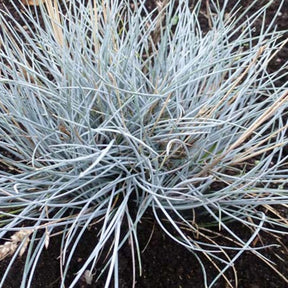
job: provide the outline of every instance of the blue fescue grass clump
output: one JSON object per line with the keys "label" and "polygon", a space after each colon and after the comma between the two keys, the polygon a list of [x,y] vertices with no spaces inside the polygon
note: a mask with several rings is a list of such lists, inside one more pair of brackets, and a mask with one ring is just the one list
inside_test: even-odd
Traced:
{"label": "blue fescue grass clump", "polygon": [[[168,234],[198,257],[201,251],[216,265],[217,260],[223,264],[216,279],[208,284],[205,269],[202,263],[205,285],[210,287],[248,249],[269,263],[251,244],[260,232],[287,233],[287,221],[275,210],[274,205],[288,205],[287,176],[287,157],[283,152],[287,142],[287,122],[284,117],[287,110],[288,90],[274,84],[280,73],[267,73],[267,65],[284,43],[280,39],[283,32],[276,32],[272,23],[267,27],[263,24],[256,37],[253,32],[255,22],[264,17],[268,4],[251,16],[236,16],[237,6],[229,14],[215,6],[216,14],[210,14],[211,30],[203,34],[198,19],[200,6],[189,7],[188,1],[181,0],[176,9],[174,1],[165,1],[154,12],[148,12],[142,0],[132,6],[126,1],[63,1],[60,7],[50,0],[46,0],[44,5],[22,7],[22,11],[17,10],[26,28],[15,21],[9,11],[1,11],[0,65],[0,160],[3,167],[0,180],[0,237],[7,240],[0,248],[2,258],[13,255],[6,273],[0,282],[2,288],[9,269],[19,254],[27,253],[21,287],[30,287],[39,257],[46,246],[49,250],[49,239],[57,232],[62,234],[61,261],[61,286],[63,288],[73,254],[87,228],[102,218],[102,227],[93,251],[69,287],[74,287],[82,275],[92,282],[102,275],[91,276],[102,251],[113,238],[106,276],[106,288],[113,278],[114,284],[118,288],[118,251],[129,239],[133,257],[141,258],[137,236],[137,226],[146,210],[150,207],[159,223]],[[223,247],[207,237],[206,242],[189,237],[185,231],[195,232],[204,237],[209,225],[215,225],[235,240],[235,246]],[[251,228],[251,237],[245,241],[226,225],[227,221],[236,221]],[[202,229],[194,218],[196,210],[207,220]],[[174,237],[162,222],[169,221],[179,236]],[[136,205],[136,217],[130,214],[129,206],[132,201]],[[236,250],[232,259],[226,252],[230,249]],[[259,207],[265,207],[270,214],[265,214]],[[123,231],[124,221],[128,230]]]}

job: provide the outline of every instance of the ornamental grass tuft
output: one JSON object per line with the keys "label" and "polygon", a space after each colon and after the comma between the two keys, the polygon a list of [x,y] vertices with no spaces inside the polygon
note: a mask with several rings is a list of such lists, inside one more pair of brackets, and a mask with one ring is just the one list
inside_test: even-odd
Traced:
{"label": "ornamental grass tuft", "polygon": [[[272,23],[265,27],[265,13],[272,1],[248,17],[249,8],[239,15],[238,4],[229,13],[225,10],[228,0],[221,9],[212,0],[209,17],[210,29],[204,33],[199,22],[200,3],[191,7],[188,0],[162,1],[154,11],[147,11],[143,1],[74,0],[58,1],[47,0],[28,6],[13,5],[23,23],[17,22],[9,10],[2,10],[0,16],[0,237],[7,240],[0,247],[0,259],[12,255],[7,271],[0,281],[0,287],[4,287],[9,270],[20,254],[25,260],[21,287],[30,287],[42,251],[49,248],[49,241],[55,234],[62,238],[60,256],[61,286],[74,287],[83,275],[91,282],[105,276],[106,287],[118,286],[118,252],[125,243],[130,242],[132,257],[141,270],[141,254],[137,237],[137,228],[144,213],[149,210],[167,234],[193,253],[202,267],[205,287],[211,287],[222,276],[232,288],[225,274],[244,251],[250,251],[269,264],[269,260],[261,254],[261,247],[255,248],[252,244],[262,230],[277,234],[287,233],[287,219],[276,210],[288,204],[287,124],[288,86],[277,86],[276,82],[288,71],[284,69],[268,74],[267,65],[285,43],[284,32],[278,32]],[[70,283],[66,281],[72,258],[86,230],[97,224],[101,226],[92,253]],[[205,255],[219,270],[218,276],[209,284],[200,254]],[[232,221],[250,228],[251,235],[244,240],[229,226]],[[214,228],[231,240],[231,247],[225,246],[210,237]],[[94,271],[104,249],[110,250],[104,271]],[[253,30],[257,20],[263,23],[260,31]],[[199,237],[191,237],[191,232]]]}

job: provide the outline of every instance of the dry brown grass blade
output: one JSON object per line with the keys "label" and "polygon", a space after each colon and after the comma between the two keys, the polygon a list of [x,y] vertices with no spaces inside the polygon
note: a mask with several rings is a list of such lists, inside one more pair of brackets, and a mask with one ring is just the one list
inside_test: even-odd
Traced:
{"label": "dry brown grass blade", "polygon": [[24,241],[23,245],[19,253],[19,256],[22,256],[26,250],[30,241],[29,237],[33,231],[34,230],[28,229],[24,229],[15,233],[11,236],[9,241],[7,241],[2,245],[0,245],[0,261],[7,257],[7,256],[11,255],[16,251],[20,244]]}
{"label": "dry brown grass blade", "polygon": [[58,0],[22,0],[22,3],[27,6],[31,6],[35,5],[38,6],[41,4],[45,4],[49,15],[50,17],[52,26],[57,43],[63,46],[64,37],[63,34],[61,27],[61,22],[59,14],[58,4]]}
{"label": "dry brown grass blade", "polygon": [[[199,117],[202,116],[206,117],[211,118],[214,112],[220,107],[236,88],[247,75],[249,71],[257,61],[263,52],[265,50],[266,46],[261,46],[263,47],[260,47],[256,54],[254,58],[251,62],[233,84],[231,87],[220,101],[212,108],[208,107],[208,108],[204,106],[199,112],[198,115]],[[236,93],[229,101],[230,104],[237,98],[238,94]]]}
{"label": "dry brown grass blade", "polygon": [[46,7],[49,15],[50,17],[52,27],[54,34],[55,39],[60,46],[63,47],[64,41],[64,37],[63,32],[61,27],[62,27],[61,23],[60,14],[58,7],[58,0],[45,0]]}
{"label": "dry brown grass blade", "polygon": [[90,7],[90,12],[91,22],[93,26],[93,31],[96,31],[92,35],[92,37],[94,45],[94,50],[95,54],[98,54],[100,49],[100,44],[98,39],[96,35],[98,35],[95,33],[99,30],[98,25],[98,10],[96,0],[93,0],[93,4]]}
{"label": "dry brown grass blade", "polygon": [[195,176],[200,177],[206,175],[208,171],[214,167],[227,155],[236,148],[240,146],[244,141],[254,133],[256,129],[274,114],[277,109],[278,109],[288,101],[288,90],[284,91],[281,97],[269,107],[266,110],[259,118],[255,120],[253,124],[243,133],[241,137],[240,137],[222,154],[215,159],[212,163],[208,165],[199,173]]}
{"label": "dry brown grass blade", "polygon": [[43,3],[45,3],[46,0],[22,0],[22,3],[27,6],[37,5],[37,6]]}
{"label": "dry brown grass blade", "polygon": [[242,144],[258,127],[272,116],[277,109],[281,107],[284,103],[288,101],[288,90],[286,90],[278,100],[278,101],[273,103],[256,121],[245,131],[241,137],[230,146],[226,153],[227,154]]}
{"label": "dry brown grass blade", "polygon": [[[196,235],[196,239],[199,239],[199,237],[203,237],[207,242],[212,244],[220,250],[229,262],[231,262],[231,258],[228,254],[217,242],[213,240],[213,237],[211,237],[211,234],[219,237],[219,236],[230,241],[234,243],[234,239],[232,239],[228,237],[214,231],[201,227],[201,228],[195,223],[191,223],[191,226],[187,226],[189,225],[180,222],[178,223],[182,230],[186,231],[191,232],[195,235]],[[225,287],[237,288],[238,286],[238,278],[237,271],[234,264],[229,267],[233,270],[235,284],[233,286],[225,274],[226,273],[222,274],[222,276],[226,282],[226,286]],[[205,256],[215,268],[219,273],[221,273],[221,269],[219,266],[212,258],[207,252],[202,252]],[[202,247],[196,242],[194,243],[197,248],[201,250]],[[188,236],[187,237],[191,239],[191,238],[192,237]],[[240,242],[238,245],[241,246]]]}
{"label": "dry brown grass blade", "polygon": [[244,151],[243,153],[239,154],[237,159],[233,160],[233,165],[238,164],[243,163],[243,162],[256,157],[257,156],[281,146],[285,145],[285,143],[283,142],[279,142],[273,145],[268,147],[269,148],[264,148],[256,151],[257,148],[260,147],[271,139],[272,139],[278,135],[279,133],[288,128],[288,124],[286,124],[286,125],[275,131],[269,134],[266,138],[261,141],[260,141],[255,145]]}

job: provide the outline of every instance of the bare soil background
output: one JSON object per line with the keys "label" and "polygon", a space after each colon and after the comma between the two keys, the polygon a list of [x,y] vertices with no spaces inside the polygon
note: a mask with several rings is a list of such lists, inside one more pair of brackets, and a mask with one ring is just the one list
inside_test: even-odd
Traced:
{"label": "bare soil background", "polygon": [[[151,211],[149,210],[139,226],[138,233],[140,247],[143,251],[141,256],[143,270],[142,277],[137,270],[136,288],[188,288],[192,287],[199,288],[204,287],[203,278],[200,266],[194,256],[186,249],[178,245],[165,234],[153,218]],[[251,253],[247,252],[234,264],[237,270],[239,282],[239,288],[286,288],[288,284],[282,279],[266,264]],[[39,261],[37,270],[35,274],[32,287],[38,288],[59,287],[60,274],[59,270],[60,238],[56,236],[50,240],[49,248],[42,255]],[[276,237],[263,232],[255,245],[270,244],[274,243],[280,246],[276,248],[268,248],[262,251],[263,255],[275,262],[275,267],[288,278],[288,236]],[[77,272],[92,250],[97,239],[96,234],[99,227],[96,226],[86,233],[82,244],[76,252],[71,265],[71,274],[67,281],[67,288],[73,277],[73,273]],[[132,287],[132,269],[131,248],[128,243],[119,253],[120,265],[119,270],[121,288]],[[20,288],[25,256],[18,259],[10,272],[4,288]],[[277,71],[288,59],[288,44],[276,56],[269,67],[270,72]],[[278,30],[288,29],[288,1],[286,0],[277,19]],[[207,1],[203,0],[200,21],[203,29],[209,30],[209,24],[207,18]],[[213,279],[218,272],[204,256],[199,255],[206,264],[208,279]],[[275,0],[269,9],[266,18],[267,26],[275,15],[280,1]],[[244,239],[250,236],[250,232],[247,228],[231,223],[231,227]],[[105,281],[100,279],[96,284],[88,285],[84,280],[80,281],[77,287],[82,288],[89,287],[100,288],[104,287]],[[15,11],[10,0],[0,0],[0,9],[4,9],[4,4],[11,12]],[[5,271],[10,259],[6,259],[0,262],[0,279]],[[232,268],[225,274],[235,288],[235,282]],[[263,4],[269,1],[259,0],[250,13],[257,11]],[[228,287],[224,280],[220,279],[214,286],[219,288]],[[155,6],[156,0],[146,1],[146,5],[151,11]],[[250,4],[252,0],[245,0],[240,2],[244,9]],[[286,76],[279,79],[277,85],[287,83],[288,79]],[[231,0],[227,8],[227,12],[234,6],[237,1]],[[225,243],[224,239],[219,236],[218,241]],[[260,22],[255,31],[260,28]],[[282,211],[287,217],[287,211]],[[191,0],[191,5],[196,2]],[[15,18],[19,17],[15,12]],[[101,269],[100,263],[97,268]]]}

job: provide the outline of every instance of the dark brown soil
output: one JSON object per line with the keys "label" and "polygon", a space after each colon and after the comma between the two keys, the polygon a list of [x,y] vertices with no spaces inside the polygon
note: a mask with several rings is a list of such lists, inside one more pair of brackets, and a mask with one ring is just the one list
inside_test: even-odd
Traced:
{"label": "dark brown soil", "polygon": [[[201,268],[195,256],[167,236],[153,218],[151,212],[147,212],[147,214],[138,226],[138,237],[141,250],[145,249],[142,254],[142,277],[136,270],[136,287],[143,288],[188,288],[192,287],[199,288],[204,287],[203,278]],[[235,263],[240,288],[283,288],[288,287],[288,283],[283,280],[280,276],[261,260],[251,253],[247,252]],[[38,288],[43,287],[59,287],[59,261],[60,237],[55,237],[50,240],[49,248],[43,252],[38,264],[38,268],[35,273],[32,287]],[[278,244],[279,247],[265,249],[261,253],[274,262],[277,269],[288,279],[288,236],[275,237],[264,232],[258,239],[258,244]],[[67,281],[67,288],[73,277],[73,273],[76,273],[87,258],[97,238],[97,226],[86,233],[81,245],[76,252],[71,265],[71,274]],[[119,270],[120,282],[119,287],[125,288],[132,286],[132,271],[131,248],[128,244],[119,251],[120,266]],[[16,261],[3,288],[19,288],[23,271],[24,257]],[[278,54],[270,65],[270,71],[277,71],[288,59],[288,44]],[[288,2],[286,1],[277,20],[278,29],[288,29]],[[211,281],[217,272],[213,265],[203,256],[199,255],[203,261],[207,270],[208,279]],[[231,226],[244,240],[250,232],[244,227],[232,223]],[[279,1],[275,0],[268,11],[266,20],[268,24],[276,13]],[[100,288],[104,287],[104,281],[100,279],[97,283],[88,286],[84,281],[80,281],[77,287],[94,287]],[[0,262],[0,279],[5,271],[10,259],[6,259]],[[231,268],[226,275],[233,287],[237,284]],[[5,5],[12,11],[14,11],[10,0],[0,0],[0,10]],[[213,287],[228,287],[224,279],[220,279]],[[259,0],[251,12],[256,11],[262,4],[269,2]],[[204,15],[201,21],[204,29],[209,29],[207,20]],[[147,8],[152,9],[155,5],[154,0],[146,1]],[[288,79],[287,75],[278,81],[279,85],[287,83]],[[244,8],[248,6],[251,0],[240,1]],[[232,0],[227,7],[228,11],[237,1]],[[203,0],[203,16],[206,12],[206,1]],[[223,244],[227,242],[223,239]]]}

